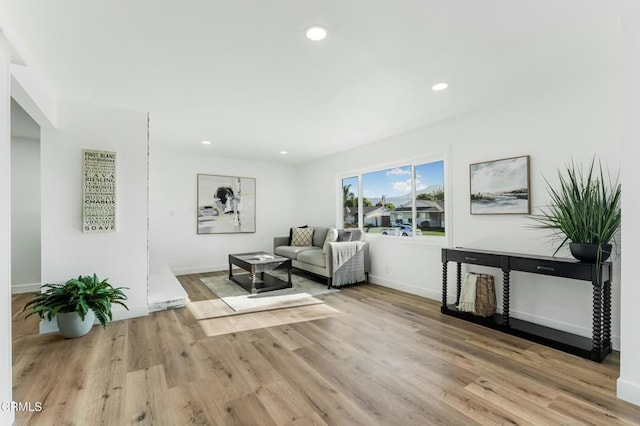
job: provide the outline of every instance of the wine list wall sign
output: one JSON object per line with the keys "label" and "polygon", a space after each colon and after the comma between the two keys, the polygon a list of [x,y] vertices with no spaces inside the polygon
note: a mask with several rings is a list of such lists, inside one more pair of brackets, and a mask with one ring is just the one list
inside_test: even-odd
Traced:
{"label": "wine list wall sign", "polygon": [[116,152],[83,149],[82,153],[83,157],[82,167],[83,177],[83,226],[83,232],[116,232]]}

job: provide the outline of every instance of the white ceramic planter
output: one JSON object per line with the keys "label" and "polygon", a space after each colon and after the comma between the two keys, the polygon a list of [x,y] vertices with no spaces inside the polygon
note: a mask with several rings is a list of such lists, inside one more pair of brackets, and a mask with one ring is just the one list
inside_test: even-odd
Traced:
{"label": "white ceramic planter", "polygon": [[90,309],[85,316],[84,322],[77,312],[67,313],[58,313],[56,317],[59,330],[62,335],[67,338],[75,338],[83,336],[89,332],[95,321],[95,313]]}

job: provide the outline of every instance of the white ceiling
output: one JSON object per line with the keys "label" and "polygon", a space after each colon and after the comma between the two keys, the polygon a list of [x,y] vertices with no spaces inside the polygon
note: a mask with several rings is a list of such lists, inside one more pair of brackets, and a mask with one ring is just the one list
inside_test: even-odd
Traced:
{"label": "white ceiling", "polygon": [[[601,68],[616,60],[617,18],[608,1],[590,0],[235,0],[144,0],[76,1],[1,0],[2,9],[32,58],[58,96],[150,112],[152,144],[170,145],[198,153],[210,151],[220,156],[301,163],[455,115],[548,90],[586,71]],[[305,26],[322,23],[330,32],[323,42],[311,42],[304,37]],[[442,92],[431,92],[432,84],[447,80],[451,88]],[[207,148],[200,143],[204,138],[215,142]],[[279,154],[282,149],[290,152],[285,158]]]}

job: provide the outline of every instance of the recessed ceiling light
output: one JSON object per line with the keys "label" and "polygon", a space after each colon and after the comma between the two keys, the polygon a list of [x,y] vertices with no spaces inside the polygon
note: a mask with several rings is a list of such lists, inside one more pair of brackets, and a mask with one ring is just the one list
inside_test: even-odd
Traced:
{"label": "recessed ceiling light", "polygon": [[287,151],[280,151],[280,154],[285,155],[289,154],[288,153]]}
{"label": "recessed ceiling light", "polygon": [[448,85],[447,83],[441,82],[443,83],[438,83],[432,86],[432,90],[437,91],[441,91],[447,89]]}
{"label": "recessed ceiling light", "polygon": [[212,142],[208,140],[204,140],[203,139],[202,144],[207,145],[211,145],[212,143]]}
{"label": "recessed ceiling light", "polygon": [[318,25],[313,25],[309,27],[305,30],[305,32],[306,36],[311,40],[316,41],[320,41],[326,38],[327,34],[327,30],[324,26]]}

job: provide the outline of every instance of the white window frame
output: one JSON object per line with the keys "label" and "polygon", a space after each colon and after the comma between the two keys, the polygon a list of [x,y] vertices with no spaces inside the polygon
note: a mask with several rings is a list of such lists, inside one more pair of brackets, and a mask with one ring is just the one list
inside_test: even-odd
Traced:
{"label": "white window frame", "polygon": [[[336,195],[336,227],[343,227],[342,202],[342,179],[357,177],[358,181],[358,228],[363,231],[367,241],[376,242],[390,241],[403,243],[443,247],[449,247],[452,240],[452,197],[450,173],[450,155],[448,150],[431,155],[424,155],[391,162],[378,164],[374,166],[338,173],[336,177]],[[399,236],[371,234],[366,233],[364,229],[363,204],[363,174],[404,166],[410,166],[412,175],[411,189],[413,234],[411,238]],[[444,166],[443,177],[444,181],[443,186],[445,194],[445,236],[415,236],[416,210],[416,191],[415,166],[431,163],[443,160]]]}
{"label": "white window frame", "polygon": [[362,216],[362,180],[361,175],[356,174],[352,173],[341,173],[337,175],[336,184],[339,189],[336,193],[336,204],[337,208],[336,211],[337,215],[335,219],[336,227],[339,228],[343,228],[344,225],[343,220],[343,210],[342,186],[343,179],[351,178],[356,177],[358,180],[358,213],[357,211],[358,219],[358,229],[362,229],[362,223],[360,223],[360,219]]}

